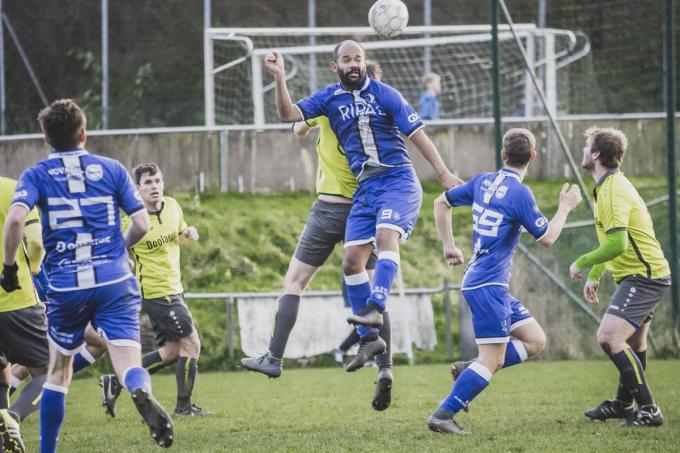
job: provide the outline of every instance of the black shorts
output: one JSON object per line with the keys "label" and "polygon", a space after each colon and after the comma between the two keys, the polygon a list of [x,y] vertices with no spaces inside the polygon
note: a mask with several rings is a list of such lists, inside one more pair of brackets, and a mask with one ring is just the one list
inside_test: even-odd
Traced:
{"label": "black shorts", "polygon": [[0,353],[11,363],[16,363],[30,368],[45,366],[49,364],[49,349],[47,337],[47,322],[44,305],[36,304],[30,307],[6,312],[0,312]]}
{"label": "black shorts", "polygon": [[153,329],[156,336],[155,340],[158,347],[163,346],[166,341],[178,341],[192,334],[194,330],[193,319],[190,311],[184,300],[183,294],[177,294],[159,298],[149,299],[142,299],[142,312],[148,315]]}
{"label": "black shorts", "polygon": [[670,277],[659,279],[651,279],[644,277],[635,275],[620,280],[606,313],[619,317],[627,321],[637,329],[644,323],[652,319],[656,307],[671,285]]}
{"label": "black shorts", "polygon": [[[336,245],[344,240],[346,224],[352,205],[348,203],[333,203],[317,199],[312,206],[310,213],[296,248],[294,256],[303,263],[316,267],[323,265],[333,251]],[[377,257],[373,252],[367,264],[367,269],[374,269]]]}

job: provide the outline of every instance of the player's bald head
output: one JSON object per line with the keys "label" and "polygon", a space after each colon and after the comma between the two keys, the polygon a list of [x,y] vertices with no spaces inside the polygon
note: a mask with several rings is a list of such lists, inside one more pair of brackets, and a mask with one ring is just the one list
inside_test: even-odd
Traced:
{"label": "player's bald head", "polygon": [[363,47],[359,42],[352,40],[346,40],[337,44],[334,49],[333,56],[333,61],[337,62],[340,56],[346,54],[355,55],[360,53],[360,54],[365,56],[365,51]]}

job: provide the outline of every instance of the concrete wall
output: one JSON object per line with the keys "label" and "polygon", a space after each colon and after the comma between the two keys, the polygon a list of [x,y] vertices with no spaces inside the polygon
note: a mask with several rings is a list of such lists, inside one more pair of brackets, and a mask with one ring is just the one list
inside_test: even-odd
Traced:
{"label": "concrete wall", "polygon": [[[130,169],[140,163],[154,161],[162,167],[169,187],[182,191],[199,189],[201,182],[206,190],[252,191],[313,190],[316,166],[315,133],[302,139],[295,137],[289,128],[262,131],[248,130],[200,130],[155,132],[143,131],[119,131],[110,134],[94,132],[89,136],[87,147],[90,151],[118,159]],[[560,125],[576,163],[580,164],[583,141],[582,134],[591,124],[621,128],[629,138],[629,149],[624,164],[626,174],[666,177],[665,119],[656,118],[650,119],[578,120],[560,121]],[[464,179],[482,171],[494,170],[495,165],[493,150],[493,125],[489,123],[476,124],[451,124],[429,125],[426,130],[439,149],[448,167]],[[15,138],[9,137],[0,139],[0,175],[17,178],[22,170],[45,157],[49,150],[38,136]],[[538,141],[539,158],[532,166],[530,175],[544,177],[566,177],[570,174],[563,154],[545,122],[523,123],[508,123],[504,127],[526,126],[533,131]],[[409,148],[420,179],[434,178],[432,169],[411,144]]]}

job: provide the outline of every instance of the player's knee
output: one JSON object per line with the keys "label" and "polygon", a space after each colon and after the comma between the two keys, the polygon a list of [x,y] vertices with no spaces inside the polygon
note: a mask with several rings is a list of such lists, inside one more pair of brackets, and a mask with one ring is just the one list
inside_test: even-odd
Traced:
{"label": "player's knee", "polygon": [[360,273],[364,271],[364,264],[359,256],[345,255],[342,266],[343,268],[344,275],[355,275]]}
{"label": "player's knee", "polygon": [[528,357],[532,358],[541,353],[545,348],[547,341],[545,334],[542,331],[541,334],[536,336],[531,342],[526,343],[527,353],[528,353]]}
{"label": "player's knee", "polygon": [[623,349],[622,345],[617,342],[612,336],[605,332],[598,332],[597,340],[599,345],[604,352],[609,356],[613,354],[618,352]]}
{"label": "player's knee", "polygon": [[181,351],[180,355],[184,355],[197,359],[199,358],[201,346],[200,340],[198,336],[195,331],[189,336],[184,338],[180,341],[180,345]]}

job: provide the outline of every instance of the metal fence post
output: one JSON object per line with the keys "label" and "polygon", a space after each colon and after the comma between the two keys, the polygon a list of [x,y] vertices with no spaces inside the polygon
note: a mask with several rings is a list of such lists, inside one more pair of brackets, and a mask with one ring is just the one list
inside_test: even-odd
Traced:
{"label": "metal fence post", "polygon": [[227,336],[228,356],[230,359],[234,359],[234,346],[233,335],[234,331],[233,326],[233,305],[234,301],[233,297],[226,298],[227,323]]}
{"label": "metal fence post", "polygon": [[445,320],[445,334],[446,352],[446,356],[448,361],[453,361],[453,354],[452,331],[451,333],[452,325],[451,300],[450,299],[449,290],[450,290],[448,282],[444,282],[443,286],[444,296]]}

